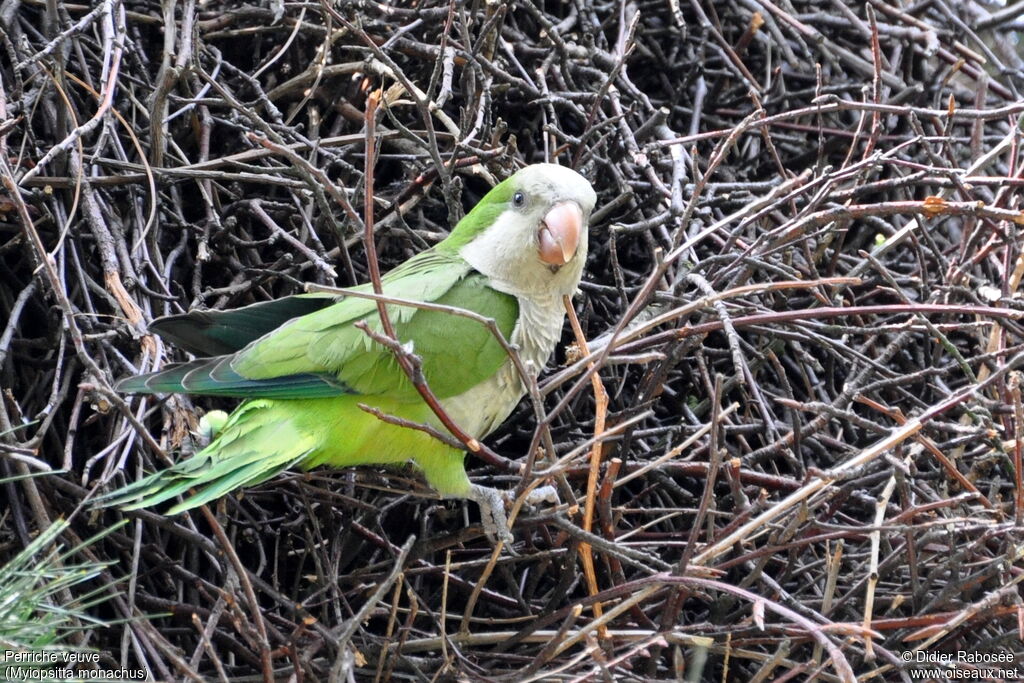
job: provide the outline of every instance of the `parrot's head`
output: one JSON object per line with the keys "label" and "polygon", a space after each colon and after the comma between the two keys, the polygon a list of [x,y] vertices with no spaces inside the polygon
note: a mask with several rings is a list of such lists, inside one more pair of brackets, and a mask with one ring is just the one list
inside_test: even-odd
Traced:
{"label": "parrot's head", "polygon": [[596,195],[590,183],[576,171],[552,164],[535,164],[522,169],[493,188],[458,224],[444,244],[446,249],[454,250],[476,270],[489,278],[497,289],[519,295],[536,294],[560,297],[573,294],[578,286],[587,254],[589,220],[596,201]]}

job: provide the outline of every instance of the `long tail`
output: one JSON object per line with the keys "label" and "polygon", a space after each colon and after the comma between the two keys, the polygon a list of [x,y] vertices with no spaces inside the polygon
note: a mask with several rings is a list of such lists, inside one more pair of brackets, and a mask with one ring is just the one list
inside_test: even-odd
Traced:
{"label": "long tail", "polygon": [[303,460],[315,449],[316,445],[310,437],[297,429],[280,411],[276,402],[267,400],[252,400],[239,407],[229,418],[214,440],[206,447],[192,456],[168,469],[151,474],[136,482],[100,497],[96,502],[100,507],[117,506],[130,510],[152,506],[181,495],[188,496],[168,510],[167,514],[173,515],[209,502],[236,489],[258,484]]}

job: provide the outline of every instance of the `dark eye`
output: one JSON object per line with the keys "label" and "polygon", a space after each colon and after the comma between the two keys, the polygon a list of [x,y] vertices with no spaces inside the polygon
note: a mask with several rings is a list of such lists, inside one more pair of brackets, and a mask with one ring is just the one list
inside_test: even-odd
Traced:
{"label": "dark eye", "polygon": [[526,201],[525,196],[522,192],[516,192],[513,196],[513,203],[515,207],[520,208],[524,206]]}

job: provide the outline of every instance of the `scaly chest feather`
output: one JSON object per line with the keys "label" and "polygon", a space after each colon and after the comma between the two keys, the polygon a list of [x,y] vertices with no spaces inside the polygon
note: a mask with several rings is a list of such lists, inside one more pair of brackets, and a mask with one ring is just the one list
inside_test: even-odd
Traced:
{"label": "scaly chest feather", "polygon": [[[442,401],[442,405],[456,423],[476,438],[483,438],[493,431],[507,418],[524,394],[525,390],[514,363],[509,358],[492,376],[466,392]],[[519,355],[529,374],[535,379],[546,364],[560,338],[564,317],[564,309],[559,299],[539,300],[533,297],[517,297],[519,304],[519,317],[509,341],[519,349]]]}

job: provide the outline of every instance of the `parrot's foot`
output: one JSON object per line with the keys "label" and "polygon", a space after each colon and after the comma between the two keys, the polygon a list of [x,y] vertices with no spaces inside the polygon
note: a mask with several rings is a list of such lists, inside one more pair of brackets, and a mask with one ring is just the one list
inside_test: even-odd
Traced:
{"label": "parrot's foot", "polygon": [[481,518],[485,534],[494,542],[500,540],[510,545],[514,539],[508,527],[503,496],[498,490],[480,485],[472,485],[467,498],[474,501],[479,505],[481,512]]}
{"label": "parrot's foot", "polygon": [[[510,546],[513,540],[505,511],[507,503],[513,502],[512,491],[503,492],[492,488],[478,485],[472,485],[470,494],[467,498],[476,502],[481,510],[481,517],[485,533],[492,542],[500,540]],[[560,500],[554,486],[547,485],[533,489],[526,497],[524,502],[531,507],[536,507],[543,503],[558,504]]]}
{"label": "parrot's foot", "polygon": [[556,505],[561,502],[557,493],[557,489],[553,485],[548,485],[535,488],[525,497],[525,504],[536,507],[542,503],[546,503]]}

